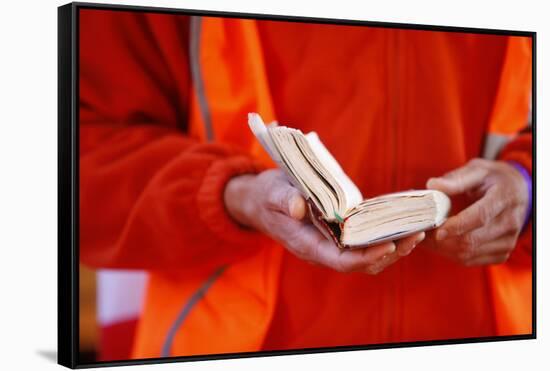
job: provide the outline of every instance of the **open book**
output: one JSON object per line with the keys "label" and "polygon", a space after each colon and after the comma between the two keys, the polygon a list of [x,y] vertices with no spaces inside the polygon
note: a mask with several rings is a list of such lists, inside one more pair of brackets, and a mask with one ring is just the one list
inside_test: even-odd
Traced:
{"label": "open book", "polygon": [[358,248],[402,238],[415,233],[437,227],[444,222],[450,209],[450,200],[443,192],[429,190],[415,190],[388,194],[364,200],[358,188],[344,172],[338,163],[323,144],[315,132],[305,135],[299,130],[277,125],[266,126],[258,114],[250,113],[248,119],[250,128],[263,147],[280,168],[284,170],[292,183],[303,195],[307,201],[312,221],[326,237],[333,240],[341,248]]}

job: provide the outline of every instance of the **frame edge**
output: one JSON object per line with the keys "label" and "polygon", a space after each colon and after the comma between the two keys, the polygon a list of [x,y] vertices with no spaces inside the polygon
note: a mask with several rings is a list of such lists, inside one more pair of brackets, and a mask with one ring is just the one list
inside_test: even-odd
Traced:
{"label": "frame edge", "polygon": [[[78,314],[75,309],[75,303],[78,298],[78,278],[75,274],[76,270],[74,248],[75,244],[74,233],[74,169],[75,154],[74,149],[74,127],[73,123],[75,118],[75,64],[76,58],[75,39],[75,28],[76,22],[74,4],[70,3],[58,8],[58,268],[58,283],[57,352],[57,363],[70,368],[75,368],[77,364],[78,342]],[[66,231],[69,225],[70,231]]]}

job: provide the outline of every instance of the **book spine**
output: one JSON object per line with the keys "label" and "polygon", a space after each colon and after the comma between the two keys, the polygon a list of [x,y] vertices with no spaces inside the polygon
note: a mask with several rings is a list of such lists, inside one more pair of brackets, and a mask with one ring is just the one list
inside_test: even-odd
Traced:
{"label": "book spine", "polygon": [[312,199],[307,199],[307,202],[310,218],[312,222],[317,228],[328,240],[332,240],[340,249],[348,248],[342,244],[340,240],[340,237],[343,226],[343,223],[333,223],[327,222],[324,218],[322,214],[315,204],[310,200]]}

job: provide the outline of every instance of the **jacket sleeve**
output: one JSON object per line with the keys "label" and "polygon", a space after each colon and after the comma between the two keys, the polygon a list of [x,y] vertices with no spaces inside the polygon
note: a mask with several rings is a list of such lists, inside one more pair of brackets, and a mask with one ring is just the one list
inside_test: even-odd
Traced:
{"label": "jacket sleeve", "polygon": [[[531,218],[520,235],[511,256],[505,264],[494,265],[489,267],[489,284],[494,303],[496,335],[508,335],[529,334],[533,332],[532,302],[533,294],[533,227]],[[532,136],[530,132],[520,134],[517,138],[507,145],[500,155],[500,160],[517,162],[532,175]]]}
{"label": "jacket sleeve", "polygon": [[[501,134],[508,134],[512,139],[499,154],[498,159],[504,161],[513,161],[518,163],[532,175],[532,132],[529,124],[530,120],[530,102],[532,90],[532,47],[530,37],[509,37],[507,51],[492,119],[491,130]],[[504,264],[493,265],[488,267],[489,276],[489,285],[494,303],[494,315],[496,335],[508,335],[529,334],[533,332],[532,304],[533,292],[533,256],[532,221],[529,221],[520,235],[516,245],[508,261]]]}
{"label": "jacket sleeve", "polygon": [[185,135],[190,84],[187,57],[188,18],[184,16],[117,12],[116,17],[109,11],[83,9],[80,15],[80,114],[79,133],[80,177],[79,194],[80,258],[85,264],[95,267],[150,269],[177,269],[193,267],[215,267],[241,258],[254,252],[261,237],[258,233],[243,229],[231,220],[224,208],[223,191],[228,180],[237,174],[258,172],[262,167],[240,149],[218,143],[204,143]]}
{"label": "jacket sleeve", "polygon": [[[525,130],[527,131],[518,135],[512,142],[508,144],[500,154],[499,159],[505,161],[512,161],[521,165],[528,173],[532,175],[532,134],[530,129]],[[512,255],[511,260],[513,262],[524,262],[531,266],[532,244],[532,219],[530,216],[528,221],[518,239],[516,247]]]}
{"label": "jacket sleeve", "polygon": [[[532,46],[531,39],[527,37],[509,36],[498,92],[496,99],[491,124],[491,130],[501,134],[508,134],[512,139],[499,154],[498,159],[505,161],[513,161],[519,164],[532,175],[532,131],[530,126],[531,120],[532,70]],[[531,265],[532,237],[532,226],[530,220],[520,236],[515,250],[510,260],[511,263],[522,262],[527,265]]]}

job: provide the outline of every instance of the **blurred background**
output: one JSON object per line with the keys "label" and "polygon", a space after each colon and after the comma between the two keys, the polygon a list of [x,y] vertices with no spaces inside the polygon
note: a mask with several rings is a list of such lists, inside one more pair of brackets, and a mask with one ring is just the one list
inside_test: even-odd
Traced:
{"label": "blurred background", "polygon": [[80,290],[79,303],[80,307],[79,328],[79,347],[80,359],[82,363],[101,361],[122,360],[131,358],[134,335],[136,330],[137,319],[142,307],[144,293],[147,277],[145,272],[132,270],[110,270],[106,269],[94,270],[80,264]]}

